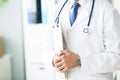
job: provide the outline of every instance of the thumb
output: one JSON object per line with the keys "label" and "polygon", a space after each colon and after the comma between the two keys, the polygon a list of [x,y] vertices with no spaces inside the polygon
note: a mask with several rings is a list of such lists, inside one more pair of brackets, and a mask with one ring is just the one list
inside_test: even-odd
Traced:
{"label": "thumb", "polygon": [[59,56],[59,57],[63,55],[64,55],[63,50],[62,50],[56,55]]}
{"label": "thumb", "polygon": [[58,56],[67,55],[68,51],[69,50],[61,50],[58,54]]}

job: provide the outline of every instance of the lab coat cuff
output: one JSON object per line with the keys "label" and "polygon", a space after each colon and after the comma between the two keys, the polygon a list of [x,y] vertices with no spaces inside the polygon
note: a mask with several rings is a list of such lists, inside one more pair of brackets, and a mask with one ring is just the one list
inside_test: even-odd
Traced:
{"label": "lab coat cuff", "polygon": [[80,56],[80,58],[81,66],[80,66],[82,74],[83,73],[88,73],[88,71],[86,67],[87,66],[89,66],[89,64],[87,65],[85,61],[85,57]]}

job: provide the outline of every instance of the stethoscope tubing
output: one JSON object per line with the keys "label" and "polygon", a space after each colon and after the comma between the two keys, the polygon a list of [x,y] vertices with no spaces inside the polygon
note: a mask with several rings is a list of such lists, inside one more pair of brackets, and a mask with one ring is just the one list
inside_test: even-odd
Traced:
{"label": "stethoscope tubing", "polygon": [[88,34],[89,33],[89,29],[92,17],[94,8],[95,2],[95,0],[93,0],[91,10],[89,17],[88,23],[86,28],[83,29],[83,33],[87,33]]}
{"label": "stethoscope tubing", "polygon": [[90,13],[89,20],[87,25],[89,28],[90,24],[92,17],[94,7],[95,3],[95,0],[93,0],[92,5],[91,12]]}
{"label": "stethoscope tubing", "polygon": [[59,23],[59,17],[64,7],[68,1],[69,0],[66,0],[60,10],[55,20],[55,23]]}
{"label": "stethoscope tubing", "polygon": [[[92,3],[92,5],[90,13],[88,22],[87,27],[88,28],[84,28],[83,32],[85,33],[89,33],[89,28],[91,21],[93,13],[95,2],[95,0],[93,0]],[[66,0],[60,10],[55,20],[55,23],[59,23],[59,17],[63,9],[68,1],[69,0]]]}

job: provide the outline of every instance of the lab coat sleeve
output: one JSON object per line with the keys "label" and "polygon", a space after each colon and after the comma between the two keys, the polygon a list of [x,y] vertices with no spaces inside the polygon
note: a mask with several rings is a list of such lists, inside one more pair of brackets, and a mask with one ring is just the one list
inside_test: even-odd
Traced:
{"label": "lab coat sleeve", "polygon": [[53,9],[51,15],[50,14],[50,19],[47,25],[46,37],[46,41],[45,39],[46,43],[43,45],[45,46],[43,52],[44,50],[43,54],[44,53],[42,56],[42,61],[46,64],[48,68],[54,70],[54,67],[52,63],[53,58],[55,55],[55,53],[53,43],[54,43],[53,40],[53,27],[56,16],[57,11],[58,7],[58,5],[56,5]]}
{"label": "lab coat sleeve", "polygon": [[83,58],[81,56],[81,71],[89,73],[107,73],[112,72],[118,70],[120,70],[120,16],[118,12],[114,9],[112,8],[108,8],[108,6],[105,7],[104,16],[104,26],[103,35],[104,39],[103,42],[105,47],[105,51],[101,53],[91,55],[87,57]]}
{"label": "lab coat sleeve", "polygon": [[44,39],[45,44],[44,42],[42,53],[43,53],[41,59],[42,57],[42,60],[46,66],[47,67],[50,69],[52,69],[53,68],[52,61],[54,54],[54,52],[52,44],[53,44],[52,37],[52,29],[49,27],[47,27],[46,32],[46,39]]}

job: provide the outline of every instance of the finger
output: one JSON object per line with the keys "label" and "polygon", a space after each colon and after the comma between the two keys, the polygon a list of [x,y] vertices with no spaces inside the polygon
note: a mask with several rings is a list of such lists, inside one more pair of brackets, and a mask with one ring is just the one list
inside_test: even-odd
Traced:
{"label": "finger", "polygon": [[67,69],[69,68],[65,67],[60,71],[63,73],[67,72],[69,70]]}
{"label": "finger", "polygon": [[61,62],[59,62],[55,64],[55,67],[58,68],[61,66],[62,66],[63,63]]}
{"label": "finger", "polygon": [[66,55],[61,55],[60,57],[63,62],[64,60]]}
{"label": "finger", "polygon": [[64,70],[65,66],[63,65],[58,68],[56,68],[60,71]]}
{"label": "finger", "polygon": [[57,57],[54,59],[54,62],[55,64],[60,62],[61,60],[61,58]]}

